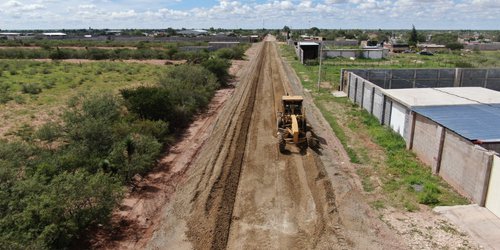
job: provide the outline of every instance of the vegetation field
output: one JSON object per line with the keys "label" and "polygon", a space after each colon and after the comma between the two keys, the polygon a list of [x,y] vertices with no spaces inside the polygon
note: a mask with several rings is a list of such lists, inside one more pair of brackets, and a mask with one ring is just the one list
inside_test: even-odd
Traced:
{"label": "vegetation field", "polygon": [[[440,177],[432,175],[430,168],[419,161],[413,153],[405,149],[405,142],[400,136],[389,129],[380,125],[374,117],[345,98],[339,98],[332,96],[331,92],[338,89],[340,78],[340,72],[342,68],[402,68],[411,67],[412,62],[415,67],[435,68],[455,65],[463,60],[464,56],[452,54],[425,57],[413,54],[401,54],[386,60],[371,60],[327,59],[324,63],[320,89],[317,88],[319,65],[306,66],[296,60],[293,49],[284,45],[281,48],[282,53],[298,74],[304,87],[309,90],[315,102],[350,156],[351,162],[356,163],[356,172],[361,178],[364,191],[368,193],[371,198],[373,207],[378,209],[388,206],[400,208],[410,211],[418,210],[420,206],[452,205],[465,204],[469,202],[457,193],[446,183]],[[494,61],[500,53],[483,53],[486,57],[479,56],[475,54],[467,55],[471,64],[483,62],[484,67],[491,67],[495,65]],[[487,58],[486,62],[481,58]]]}
{"label": "vegetation field", "polygon": [[118,93],[118,89],[131,85],[152,84],[156,82],[161,73],[168,66],[160,66],[137,64],[133,63],[129,64],[116,62],[100,62],[76,64],[71,63],[4,60],[0,62],[0,112],[3,122],[0,129],[2,137],[16,132],[17,128],[27,125],[38,125],[43,122],[53,120],[72,96],[104,92],[113,92]]}
{"label": "vegetation field", "polygon": [[[0,46],[0,59],[52,59],[56,60],[63,59],[79,59],[102,60],[121,60],[134,59],[138,60],[153,59],[186,60],[193,62],[198,62],[212,54],[206,49],[195,51],[183,51],[181,47],[188,46],[195,46],[208,45],[204,42],[195,43],[191,42],[168,43],[152,42],[110,42],[110,43],[94,41],[66,40],[45,40],[21,41],[13,41],[14,47],[7,43],[8,46]],[[233,48],[227,48],[221,49],[216,52],[220,57],[227,59],[236,59],[242,55],[249,46],[249,44],[243,44]]]}
{"label": "vegetation field", "polygon": [[169,147],[175,135],[180,134],[190,123],[194,115],[206,107],[217,89],[226,85],[229,79],[228,69],[231,63],[226,59],[227,55],[242,57],[244,51],[237,48],[210,53],[193,54],[197,57],[191,63],[173,66],[115,62],[65,63],[57,61],[37,62],[26,60],[0,60],[0,116],[2,120],[0,143],[0,244],[2,249],[61,249],[74,248],[76,242],[82,243],[82,237],[90,228],[98,225],[107,226],[111,212],[120,201],[124,192],[124,186],[130,184],[134,176],[145,174],[155,166],[160,154]]}

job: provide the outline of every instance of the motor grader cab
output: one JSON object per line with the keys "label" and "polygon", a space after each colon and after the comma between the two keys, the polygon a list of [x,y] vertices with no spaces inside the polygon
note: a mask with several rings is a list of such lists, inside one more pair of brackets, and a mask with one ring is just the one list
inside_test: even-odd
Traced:
{"label": "motor grader cab", "polygon": [[313,146],[312,133],[308,129],[303,103],[303,96],[286,96],[282,96],[281,103],[281,110],[277,114],[278,143],[280,151],[284,152],[287,143],[299,145]]}

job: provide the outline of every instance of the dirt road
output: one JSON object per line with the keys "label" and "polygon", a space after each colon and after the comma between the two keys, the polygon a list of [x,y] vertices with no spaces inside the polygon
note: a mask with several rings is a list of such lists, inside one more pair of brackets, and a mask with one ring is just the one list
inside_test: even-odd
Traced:
{"label": "dirt road", "polygon": [[179,183],[171,201],[162,211],[161,223],[154,231],[151,239],[145,246],[150,249],[340,249],[367,248],[401,248],[398,239],[388,232],[386,225],[370,215],[368,206],[361,197],[357,183],[351,180],[347,155],[312,102],[307,101],[307,114],[322,144],[322,149],[316,152],[310,149],[302,150],[288,144],[289,154],[280,154],[277,145],[275,116],[281,96],[287,92],[291,94],[304,94],[291,71],[280,59],[275,41],[260,43],[257,55],[249,63],[233,96],[227,103],[215,122],[211,136],[200,150],[190,169],[186,172],[185,180]]}

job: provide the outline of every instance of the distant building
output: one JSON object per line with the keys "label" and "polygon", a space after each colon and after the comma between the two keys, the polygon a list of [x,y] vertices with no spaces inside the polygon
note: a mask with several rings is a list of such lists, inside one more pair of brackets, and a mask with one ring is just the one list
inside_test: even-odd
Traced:
{"label": "distant building", "polygon": [[450,50],[444,45],[430,44],[429,44],[418,44],[417,46],[419,50],[433,52],[445,52]]}
{"label": "distant building", "polygon": [[122,32],[122,30],[110,30],[105,32],[107,33],[105,34],[110,35],[121,36]]}
{"label": "distant building", "polygon": [[190,36],[197,36],[208,35],[208,31],[200,29],[194,29],[190,30],[183,30],[177,31],[178,36],[179,35]]}
{"label": "distant building", "polygon": [[407,44],[388,43],[387,43],[385,43],[384,46],[384,48],[388,49],[390,52],[395,53],[401,53],[410,49],[409,45]]}
{"label": "distant building", "polygon": [[0,33],[0,37],[1,39],[14,40],[22,35],[20,34],[22,33],[3,32],[5,33]]}
{"label": "distant building", "polygon": [[49,33],[42,33],[43,36],[48,37],[66,37],[67,35],[66,33],[56,32],[53,32]]}

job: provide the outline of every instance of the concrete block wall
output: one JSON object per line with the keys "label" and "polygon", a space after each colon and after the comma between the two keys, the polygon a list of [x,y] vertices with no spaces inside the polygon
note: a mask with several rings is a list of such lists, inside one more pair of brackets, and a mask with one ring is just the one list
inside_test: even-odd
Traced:
{"label": "concrete block wall", "polygon": [[493,161],[493,163],[490,177],[490,181],[488,185],[488,192],[485,205],[488,209],[498,217],[500,218],[500,155],[495,155]]}
{"label": "concrete block wall", "polygon": [[421,115],[415,114],[415,119],[413,136],[410,147],[418,156],[419,159],[427,165],[431,167],[433,173],[437,174],[439,170],[440,158],[440,150],[442,146],[442,141],[444,135],[445,129],[441,126],[433,121]]}
{"label": "concrete block wall", "polygon": [[373,91],[373,84],[369,83],[365,81],[363,87],[364,88],[363,93],[363,100],[362,104],[363,108],[369,112],[371,112],[372,105]]}
{"label": "concrete block wall", "polygon": [[481,144],[483,145],[480,145],[486,149],[494,151],[500,154],[500,143],[490,143],[486,144]]}
{"label": "concrete block wall", "polygon": [[371,113],[378,119],[381,124],[383,124],[384,112],[384,106],[385,96],[382,92],[382,90],[378,88],[374,88],[373,99],[372,111]]}
{"label": "concrete block wall", "polygon": [[438,174],[463,195],[482,206],[484,206],[485,202],[488,181],[491,168],[493,153],[479,146],[474,144],[451,131],[446,131],[443,146],[441,164]]}
{"label": "concrete block wall", "polygon": [[384,115],[384,100],[385,98],[380,87],[354,74],[350,73],[348,91],[347,89],[349,99],[353,102],[359,105],[373,115],[382,123]]}

